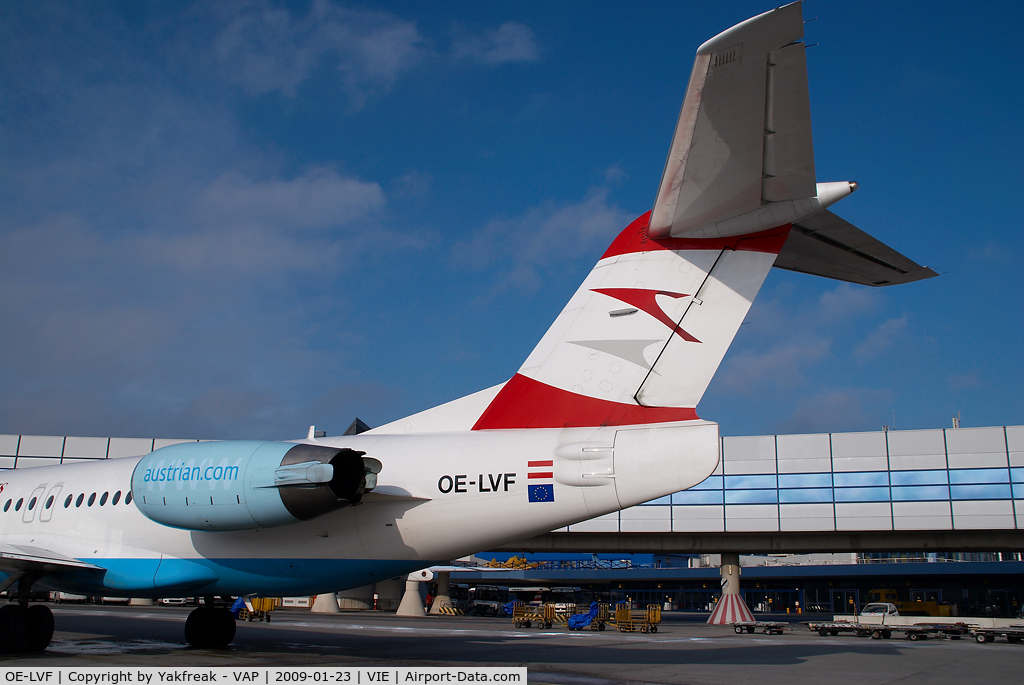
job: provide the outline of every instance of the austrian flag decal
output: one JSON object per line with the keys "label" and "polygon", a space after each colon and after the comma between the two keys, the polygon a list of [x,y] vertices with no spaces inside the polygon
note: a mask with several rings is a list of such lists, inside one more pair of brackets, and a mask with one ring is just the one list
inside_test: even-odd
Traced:
{"label": "austrian flag decal", "polygon": [[552,502],[554,498],[553,479],[553,460],[528,461],[528,494],[529,502]]}

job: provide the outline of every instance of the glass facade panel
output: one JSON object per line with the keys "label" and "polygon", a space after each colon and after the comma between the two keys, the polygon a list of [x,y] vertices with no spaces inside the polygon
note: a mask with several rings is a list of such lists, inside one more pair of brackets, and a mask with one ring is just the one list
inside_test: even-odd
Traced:
{"label": "glass facade panel", "polygon": [[1013,495],[1014,499],[1024,499],[1024,483],[1016,483],[1012,486],[1013,490]]}
{"label": "glass facade panel", "polygon": [[1011,490],[1009,484],[1001,484],[999,485],[951,485],[951,499],[958,500],[1004,499],[1011,499]]}
{"label": "glass facade panel", "polygon": [[723,492],[720,490],[703,490],[705,491],[691,489],[686,491],[676,493],[672,495],[672,503],[677,505],[688,504],[723,504]]}
{"label": "glass facade panel", "polygon": [[951,484],[990,484],[1009,483],[1009,473],[1007,469],[950,469],[949,474]]}
{"label": "glass facade panel", "polygon": [[774,489],[765,489],[763,490],[725,490],[725,497],[726,504],[768,504],[777,503],[778,499],[778,491]]}
{"label": "glass facade panel", "polygon": [[833,473],[834,485],[837,487],[858,487],[885,486],[889,485],[888,474],[887,470],[877,472],[863,472]]}
{"label": "glass facade panel", "polygon": [[723,488],[723,476],[710,476],[699,484],[689,490],[706,490],[710,489],[719,490]]}
{"label": "glass facade panel", "polygon": [[832,488],[832,473],[814,473],[812,474],[779,474],[779,488]]}
{"label": "glass facade panel", "polygon": [[1024,483],[1024,468],[1011,468],[1011,477],[1013,482],[1018,483]]}
{"label": "glass facade panel", "polygon": [[831,488],[816,488],[814,489],[783,489],[779,491],[779,501],[782,503],[832,503],[832,492]]}
{"label": "glass facade panel", "polygon": [[948,482],[947,470],[926,470],[924,471],[894,471],[890,473],[891,484],[894,486],[903,485],[946,485]]}
{"label": "glass facade panel", "polygon": [[772,474],[770,475],[729,475],[725,476],[725,486],[727,490],[743,488],[777,488],[777,483],[776,476]]}
{"label": "glass facade panel", "polygon": [[889,501],[889,487],[861,487],[859,488],[836,488],[834,492],[835,502],[880,502]]}
{"label": "glass facade panel", "polygon": [[648,502],[642,503],[641,506],[662,505],[671,505],[671,494]]}
{"label": "glass facade panel", "polygon": [[924,501],[945,500],[949,500],[949,486],[941,485],[924,486],[913,486],[895,487],[891,488],[893,501]]}

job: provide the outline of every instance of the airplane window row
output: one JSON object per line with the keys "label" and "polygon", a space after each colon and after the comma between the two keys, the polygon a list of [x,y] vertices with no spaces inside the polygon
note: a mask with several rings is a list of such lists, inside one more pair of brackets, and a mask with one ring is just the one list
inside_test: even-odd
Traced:
{"label": "airplane window row", "polygon": [[[99,498],[99,505],[104,506],[109,499],[112,506],[118,504],[121,499],[121,491],[118,491],[110,498],[109,492],[104,492]],[[85,499],[85,494],[79,494],[76,500],[73,495],[69,494],[64,502],[64,508],[69,508],[74,500],[76,507],[81,507]],[[91,507],[96,503],[97,497],[97,493],[93,493],[88,497],[87,506]],[[54,505],[54,496],[52,495],[47,498],[44,507],[49,510]],[[20,498],[14,505],[14,511],[20,511],[25,501],[24,498]],[[27,510],[33,510],[37,503],[37,497],[32,497],[28,503]],[[12,508],[13,499],[8,499],[3,508],[4,513],[8,511]],[[132,493],[129,491],[124,498],[124,504],[130,504],[132,500]]]}

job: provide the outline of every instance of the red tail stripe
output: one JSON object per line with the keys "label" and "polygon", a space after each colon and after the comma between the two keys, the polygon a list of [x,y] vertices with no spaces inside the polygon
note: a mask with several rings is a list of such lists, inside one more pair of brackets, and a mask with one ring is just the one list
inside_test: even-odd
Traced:
{"label": "red tail stripe", "polygon": [[473,430],[497,429],[585,427],[631,425],[693,420],[699,419],[695,409],[682,407],[645,407],[594,398],[553,387],[517,373],[501,390],[473,426]]}
{"label": "red tail stripe", "polygon": [[612,243],[602,257],[603,259],[624,254],[648,252],[660,250],[718,250],[727,249],[778,254],[786,241],[791,227],[790,224],[751,234],[721,238],[649,238],[647,232],[650,216],[650,211],[631,223]]}
{"label": "red tail stripe", "polygon": [[544,460],[540,461],[528,461],[528,468],[542,467],[546,467],[545,466],[549,467],[553,466],[553,460]]}
{"label": "red tail stripe", "polygon": [[534,472],[532,473],[528,473],[528,479],[543,478],[548,479],[553,478],[553,472]]}

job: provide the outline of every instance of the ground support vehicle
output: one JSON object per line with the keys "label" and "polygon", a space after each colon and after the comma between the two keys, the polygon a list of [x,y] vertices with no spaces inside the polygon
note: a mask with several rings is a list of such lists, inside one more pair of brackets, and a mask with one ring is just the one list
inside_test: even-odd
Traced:
{"label": "ground support vehicle", "polygon": [[573,615],[569,616],[567,622],[567,627],[571,630],[582,630],[585,628],[596,631],[604,631],[607,625],[611,620],[611,615],[610,608],[608,604],[594,602],[586,609],[576,604]]}
{"label": "ground support vehicle", "polygon": [[615,618],[616,627],[621,632],[634,632],[638,629],[642,632],[656,633],[661,620],[661,605],[652,604],[648,605],[645,610],[631,610],[629,602],[621,602],[616,605]]}
{"label": "ground support vehicle", "polygon": [[252,597],[245,600],[245,607],[239,610],[239,619],[252,622],[253,620],[271,622],[271,613],[275,605],[275,598],[257,597]]}
{"label": "ground support vehicle", "polygon": [[898,599],[897,591],[890,589],[877,589],[869,591],[869,603],[875,603],[890,604],[896,608],[901,616],[925,616],[948,617],[953,614],[953,607],[948,604],[943,604],[933,600],[925,601],[902,601]]}
{"label": "ground support vehicle", "polygon": [[733,623],[734,629],[737,634],[748,633],[754,633],[757,629],[761,629],[763,633],[768,635],[775,634],[781,634],[788,629],[789,622],[773,621],[739,621]]}
{"label": "ground support vehicle", "polygon": [[972,628],[970,632],[978,643],[990,643],[995,641],[996,637],[1004,637],[1009,643],[1019,643],[1024,641],[1024,624],[1015,624],[1008,627],[998,628]]}
{"label": "ground support vehicle", "polygon": [[540,630],[542,628],[550,629],[556,621],[556,614],[553,605],[539,605],[541,606],[530,605],[520,602],[516,602],[513,606],[512,620],[515,627],[520,628],[529,628],[535,622]]}
{"label": "ground support vehicle", "polygon": [[873,639],[890,639],[894,633],[902,633],[908,639],[912,641],[924,640],[930,637],[943,637],[949,639],[959,639],[970,631],[971,627],[964,623],[943,624],[933,623],[921,623],[910,625],[886,625],[839,621],[827,621],[823,622],[804,622],[811,631],[815,631],[822,636],[836,636],[842,633],[853,633],[859,637],[869,637]]}

